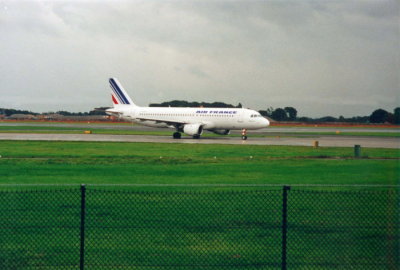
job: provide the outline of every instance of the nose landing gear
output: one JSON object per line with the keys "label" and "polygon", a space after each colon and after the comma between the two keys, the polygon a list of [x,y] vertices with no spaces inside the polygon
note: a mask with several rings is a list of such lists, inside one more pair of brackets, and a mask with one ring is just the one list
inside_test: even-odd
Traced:
{"label": "nose landing gear", "polygon": [[242,129],[242,140],[247,140],[247,129]]}

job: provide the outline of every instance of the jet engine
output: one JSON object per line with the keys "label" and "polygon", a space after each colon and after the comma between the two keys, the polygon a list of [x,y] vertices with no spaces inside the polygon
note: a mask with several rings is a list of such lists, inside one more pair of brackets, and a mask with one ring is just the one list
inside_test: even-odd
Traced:
{"label": "jet engine", "polygon": [[211,131],[214,133],[220,135],[228,135],[230,134],[230,130],[226,129],[215,129]]}
{"label": "jet engine", "polygon": [[202,134],[203,132],[203,128],[201,124],[185,124],[183,128],[183,132],[188,135],[194,136],[198,136]]}

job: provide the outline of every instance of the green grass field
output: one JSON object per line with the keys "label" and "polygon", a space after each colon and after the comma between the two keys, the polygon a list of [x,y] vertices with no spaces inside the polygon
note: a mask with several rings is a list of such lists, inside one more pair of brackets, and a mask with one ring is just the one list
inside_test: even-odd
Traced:
{"label": "green grass field", "polygon": [[[398,149],[362,149],[363,158],[355,160],[352,148],[322,148],[284,146],[200,145],[141,143],[4,141],[0,141],[0,204],[0,269],[78,269],[79,254],[80,200],[79,183],[87,183],[86,269],[280,269],[281,245],[282,187],[261,186],[249,187],[228,185],[316,184],[329,185],[399,185],[400,165],[400,153]],[[334,187],[295,187],[289,192],[288,211],[288,265],[290,269],[394,269],[399,262],[398,188]],[[94,184],[133,184],[154,186],[98,186]],[[71,187],[55,186],[34,186],[37,184],[77,184]],[[27,183],[33,186],[18,186]]]}
{"label": "green grass field", "polygon": [[167,144],[147,143],[67,142],[0,141],[0,172],[2,184],[175,184],[364,184],[394,185],[399,183],[399,165],[400,151],[396,149],[373,149],[363,148],[363,159],[353,159],[353,148],[322,148],[283,146],[206,145]]}

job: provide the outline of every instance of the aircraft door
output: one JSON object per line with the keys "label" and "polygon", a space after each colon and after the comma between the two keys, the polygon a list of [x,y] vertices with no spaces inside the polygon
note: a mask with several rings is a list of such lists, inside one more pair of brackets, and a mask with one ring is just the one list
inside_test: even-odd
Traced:
{"label": "aircraft door", "polygon": [[239,110],[238,113],[239,114],[238,117],[238,123],[241,124],[244,122],[245,112],[244,110]]}

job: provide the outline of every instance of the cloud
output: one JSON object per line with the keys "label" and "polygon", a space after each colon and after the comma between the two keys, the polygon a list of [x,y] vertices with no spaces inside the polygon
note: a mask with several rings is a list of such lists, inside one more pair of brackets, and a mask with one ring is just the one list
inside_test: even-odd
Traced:
{"label": "cloud", "polygon": [[96,106],[110,105],[107,79],[112,76],[118,77],[137,103],[143,105],[175,99],[203,101],[223,101],[235,104],[240,103],[258,109],[289,106],[296,107],[300,115],[317,116],[324,114],[352,116],[369,114],[376,106],[392,110],[399,102],[399,11],[399,4],[395,1],[381,1],[171,1],[0,1],[0,66],[0,72],[4,79],[0,91],[4,97],[0,101],[0,107],[18,107],[40,111],[65,109],[85,112]]}

